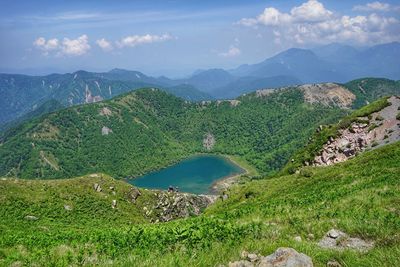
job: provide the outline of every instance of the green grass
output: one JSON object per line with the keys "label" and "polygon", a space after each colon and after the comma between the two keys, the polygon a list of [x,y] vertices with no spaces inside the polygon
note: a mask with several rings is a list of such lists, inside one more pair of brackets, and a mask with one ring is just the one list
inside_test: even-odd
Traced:
{"label": "green grass", "polygon": [[[132,204],[121,206],[121,216],[114,215],[108,198],[98,199],[91,203],[86,200],[81,204],[85,207],[70,219],[54,215],[61,207],[55,208],[53,201],[43,201],[43,198],[62,196],[60,186],[52,186],[43,192],[43,183],[55,183],[60,181],[1,181],[1,209],[0,266],[18,262],[28,265],[53,266],[64,266],[86,264],[125,266],[215,266],[239,259],[242,249],[266,255],[271,253],[281,246],[289,246],[310,256],[316,266],[326,266],[327,260],[336,259],[344,266],[400,266],[400,209],[400,188],[398,179],[400,155],[400,142],[371,151],[363,153],[358,157],[343,163],[328,167],[307,167],[300,174],[283,176],[254,181],[230,188],[228,200],[220,200],[199,217],[159,224],[137,223],[129,212],[135,212],[140,219],[139,208]],[[367,253],[360,253],[352,251],[332,251],[319,248],[316,244],[330,228],[337,228],[351,235],[374,241],[376,247]],[[96,195],[92,188],[92,180],[80,178],[64,181],[77,185],[82,183],[82,187],[74,186],[80,199],[87,190],[89,196]],[[40,211],[38,221],[29,222],[20,217],[36,210]],[[97,217],[90,207],[104,206],[105,210]],[[303,242],[297,242],[292,239],[299,234]],[[71,193],[71,188],[65,188],[66,199]],[[109,183],[118,183],[110,178]]]}

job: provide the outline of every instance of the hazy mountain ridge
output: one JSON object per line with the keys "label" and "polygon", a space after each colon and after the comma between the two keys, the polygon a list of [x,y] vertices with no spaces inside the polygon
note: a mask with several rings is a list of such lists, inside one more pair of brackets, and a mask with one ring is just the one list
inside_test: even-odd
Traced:
{"label": "hazy mountain ridge", "polygon": [[188,100],[195,101],[210,99],[211,97],[191,86],[182,86],[169,89],[169,85],[155,78],[149,77],[139,72],[120,70],[113,70],[106,73],[95,73],[84,71],[78,71],[73,73],[61,74],[53,74],[45,76],[35,76],[4,74],[0,74],[0,93],[2,96],[0,103],[2,110],[0,117],[0,124],[4,124],[20,117],[25,114],[33,111],[42,104],[52,99],[56,100],[64,106],[69,106],[87,103],[96,102],[114,97],[131,90],[146,87],[155,87],[163,89]]}

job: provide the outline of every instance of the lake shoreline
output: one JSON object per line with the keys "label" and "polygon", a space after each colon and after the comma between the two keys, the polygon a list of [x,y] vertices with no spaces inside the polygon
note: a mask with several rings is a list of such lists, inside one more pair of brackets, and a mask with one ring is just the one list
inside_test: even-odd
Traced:
{"label": "lake shoreline", "polygon": [[[224,190],[237,183],[240,177],[244,175],[248,175],[253,174],[257,172],[252,166],[243,161],[240,157],[232,155],[223,154],[215,153],[201,153],[195,153],[179,160],[175,161],[168,165],[148,172],[146,175],[168,168],[186,160],[189,160],[197,157],[206,156],[212,156],[219,157],[224,160],[237,167],[240,171],[231,175],[225,176],[213,181],[209,186],[207,192],[201,193],[208,195],[218,195]],[[134,185],[132,181],[142,176],[138,176],[136,177],[131,177],[123,179],[128,183]],[[167,188],[159,188],[156,190],[167,190]]]}
{"label": "lake shoreline", "polygon": [[230,187],[238,183],[239,178],[243,176],[244,175],[248,175],[252,172],[247,168],[234,159],[232,155],[218,154],[216,154],[223,157],[230,161],[234,164],[238,166],[244,172],[223,177],[213,182],[210,187],[209,191],[211,195],[218,195],[229,188]]}

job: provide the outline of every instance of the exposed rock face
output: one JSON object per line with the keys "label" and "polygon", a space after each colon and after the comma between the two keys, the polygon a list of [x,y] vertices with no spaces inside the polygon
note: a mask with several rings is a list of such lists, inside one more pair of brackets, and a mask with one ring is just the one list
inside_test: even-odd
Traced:
{"label": "exposed rock face", "polygon": [[242,254],[242,257],[246,259],[244,260],[234,262],[230,262],[228,265],[230,267],[312,267],[313,265],[311,258],[304,254],[299,253],[295,250],[291,248],[278,248],[274,253],[266,257],[258,256],[255,254]]}
{"label": "exposed rock face", "polygon": [[274,92],[276,90],[272,89],[259,89],[261,90],[257,90],[256,93],[256,97],[260,97],[267,96]]}
{"label": "exposed rock face", "polygon": [[299,89],[303,91],[305,101],[312,104],[317,103],[328,106],[334,106],[342,108],[350,108],[353,102],[357,98],[354,94],[347,89],[337,84],[331,83],[324,83],[322,84],[308,84],[300,86],[299,85]]}
{"label": "exposed rock face", "polygon": [[187,193],[183,193],[169,192],[160,191],[157,193],[155,193],[157,197],[157,204],[151,209],[146,212],[146,216],[154,215],[158,221],[164,222],[179,218],[185,218],[194,215],[199,215],[201,211],[214,202],[217,198],[217,196],[200,195],[196,195]]}
{"label": "exposed rock face", "polygon": [[211,151],[215,144],[215,139],[213,135],[211,133],[207,133],[204,139],[203,140],[203,146],[206,150]]}
{"label": "exposed rock face", "polygon": [[109,128],[105,126],[103,126],[101,130],[102,134],[103,135],[107,135],[113,132],[112,129]]}
{"label": "exposed rock face", "polygon": [[378,112],[371,114],[371,119],[364,117],[360,117],[358,122],[352,123],[349,128],[340,130],[337,139],[332,138],[324,145],[320,154],[316,156],[312,165],[319,166],[331,165],[340,162],[346,161],[347,159],[352,157],[358,152],[364,151],[366,149],[374,149],[382,145],[395,142],[400,140],[400,131],[399,122],[396,118],[400,104],[400,99],[396,97],[391,97],[388,101],[392,104]]}
{"label": "exposed rock face", "polygon": [[88,87],[87,83],[86,85],[85,92],[85,103],[93,103],[98,102],[103,100],[103,98],[102,97],[98,95],[99,96],[92,96],[92,94]]}
{"label": "exposed rock face", "polygon": [[367,251],[373,248],[374,244],[373,242],[365,241],[359,238],[356,238],[350,237],[345,233],[335,229],[331,229],[325,236],[325,237],[321,239],[318,245],[323,248],[334,249],[340,249],[338,250],[347,249],[352,249],[362,251]]}

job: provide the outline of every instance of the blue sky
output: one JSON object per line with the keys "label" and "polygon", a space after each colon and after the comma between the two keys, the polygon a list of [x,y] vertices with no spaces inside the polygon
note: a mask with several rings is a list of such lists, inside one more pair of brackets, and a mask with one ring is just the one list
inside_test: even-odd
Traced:
{"label": "blue sky", "polygon": [[400,1],[334,1],[314,0],[292,1],[254,1],[250,0],[216,1],[169,0],[159,1],[39,1],[8,1],[0,0],[0,71],[31,73],[70,72],[80,69],[95,71],[105,71],[116,67],[137,70],[153,75],[165,75],[175,77],[187,75],[195,70],[215,67],[232,68],[244,63],[255,63],[291,47],[302,47],[307,48],[334,42],[349,44],[356,46],[365,46],[400,40]]}

